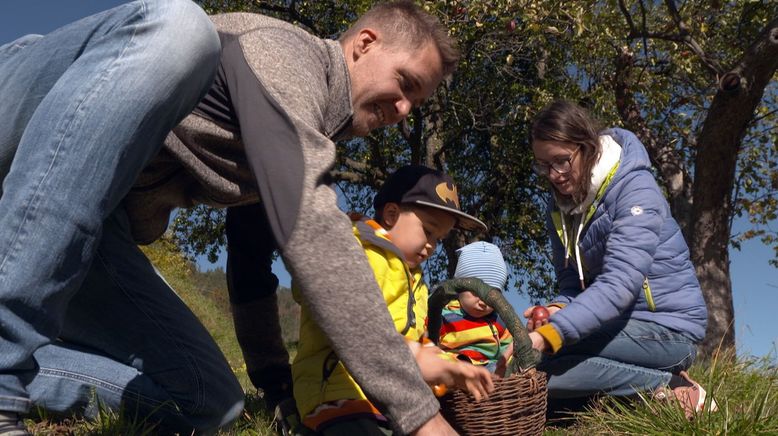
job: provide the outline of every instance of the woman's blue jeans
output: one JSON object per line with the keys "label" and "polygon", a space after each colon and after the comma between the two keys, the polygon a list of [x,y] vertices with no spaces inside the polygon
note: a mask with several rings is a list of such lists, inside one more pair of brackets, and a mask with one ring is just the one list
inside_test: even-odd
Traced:
{"label": "woman's blue jeans", "polygon": [[220,41],[209,19],[192,0],[141,0],[80,20],[44,36],[30,35],[0,46],[0,282],[0,410],[26,413],[33,404],[57,412],[95,415],[97,403],[161,420],[164,427],[185,433],[213,431],[237,418],[243,406],[243,391],[213,339],[133,243],[121,201],[146,163],[156,154],[169,131],[190,112],[210,86],[219,61]]}
{"label": "woman's blue jeans", "polygon": [[631,319],[613,321],[604,325],[602,329],[578,343],[563,347],[557,354],[544,357],[538,368],[548,374],[548,394],[550,399],[565,399],[586,397],[597,394],[604,394],[616,396],[628,396],[643,391],[651,391],[668,383],[672,374],[688,368],[696,356],[696,346],[689,338],[655,323]]}

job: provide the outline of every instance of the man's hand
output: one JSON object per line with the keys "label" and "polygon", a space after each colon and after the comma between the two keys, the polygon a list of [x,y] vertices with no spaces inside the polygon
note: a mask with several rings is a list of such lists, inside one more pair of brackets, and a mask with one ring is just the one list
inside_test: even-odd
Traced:
{"label": "man's hand", "polygon": [[[531,306],[524,311],[523,316],[528,319],[527,324],[527,330],[531,332],[537,328],[545,324],[548,324],[548,319],[543,320],[539,322],[535,322],[532,318],[532,311],[538,306]],[[549,317],[561,309],[557,306],[545,306],[549,313]]]}
{"label": "man's hand", "polygon": [[454,436],[459,435],[439,413],[410,434],[413,436],[436,436],[440,435],[447,436]]}

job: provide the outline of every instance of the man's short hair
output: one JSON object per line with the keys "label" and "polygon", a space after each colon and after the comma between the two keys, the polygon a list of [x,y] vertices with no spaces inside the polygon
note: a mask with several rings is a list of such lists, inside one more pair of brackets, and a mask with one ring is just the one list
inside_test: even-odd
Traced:
{"label": "man's short hair", "polygon": [[378,3],[364,14],[346,31],[340,37],[340,41],[344,41],[355,36],[361,29],[370,27],[379,29],[387,39],[387,44],[391,46],[402,46],[412,49],[418,49],[429,41],[433,42],[441,55],[444,76],[453,73],[459,60],[460,54],[455,41],[449,36],[446,28],[441,24],[439,20],[409,0],[400,0],[396,1]]}

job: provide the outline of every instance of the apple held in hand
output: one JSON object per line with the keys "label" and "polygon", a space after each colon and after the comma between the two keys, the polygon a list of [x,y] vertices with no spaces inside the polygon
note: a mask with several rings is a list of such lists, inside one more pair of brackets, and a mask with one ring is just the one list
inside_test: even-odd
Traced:
{"label": "apple held in hand", "polygon": [[545,324],[549,318],[550,314],[547,308],[543,306],[535,306],[531,313],[531,319],[533,323],[536,327]]}

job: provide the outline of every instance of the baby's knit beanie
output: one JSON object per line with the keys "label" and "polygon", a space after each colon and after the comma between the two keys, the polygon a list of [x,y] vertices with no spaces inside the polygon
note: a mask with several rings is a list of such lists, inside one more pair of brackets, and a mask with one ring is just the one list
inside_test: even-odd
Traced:
{"label": "baby's knit beanie", "polygon": [[476,277],[492,287],[499,288],[502,292],[506,286],[507,278],[507,266],[499,249],[496,245],[483,241],[479,241],[467,245],[457,250],[459,257],[454,276],[456,278]]}

